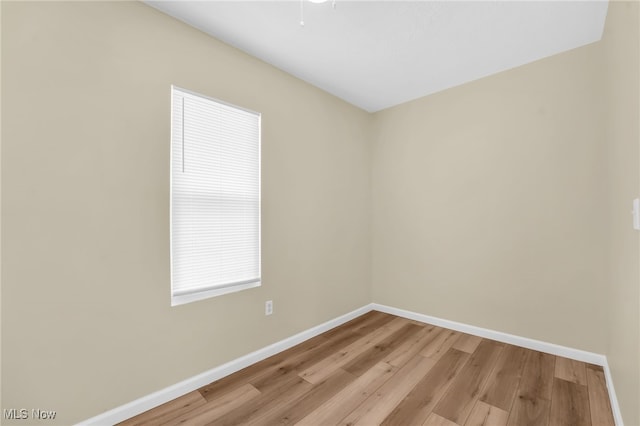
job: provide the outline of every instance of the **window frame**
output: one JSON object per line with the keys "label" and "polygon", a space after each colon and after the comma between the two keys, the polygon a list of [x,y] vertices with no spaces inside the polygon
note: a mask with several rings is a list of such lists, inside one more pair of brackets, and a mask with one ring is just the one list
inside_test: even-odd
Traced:
{"label": "window frame", "polygon": [[[197,301],[258,287],[262,286],[262,249],[261,245],[262,237],[261,211],[262,191],[261,159],[262,137],[262,117],[261,113],[242,107],[174,85],[171,86],[170,148],[170,198],[169,202],[170,224],[170,290],[171,306],[177,306]],[[258,226],[257,230],[258,272],[259,281],[232,283],[211,288],[178,294],[174,288],[174,231],[173,227],[174,219],[174,191],[173,187],[174,175],[174,160],[173,155],[174,143],[182,143],[182,140],[174,142],[174,128],[175,124],[174,119],[174,104],[176,91],[188,95],[251,114],[257,117],[258,136],[257,145],[257,162],[258,184],[257,214]],[[184,109],[182,109],[181,125],[184,129]]]}

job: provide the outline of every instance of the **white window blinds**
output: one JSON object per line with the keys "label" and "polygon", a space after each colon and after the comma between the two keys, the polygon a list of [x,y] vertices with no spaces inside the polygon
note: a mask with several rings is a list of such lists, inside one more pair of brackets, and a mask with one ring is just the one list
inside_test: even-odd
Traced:
{"label": "white window blinds", "polygon": [[261,282],[260,237],[260,114],[225,104],[172,86],[171,173],[171,263],[172,305],[258,286]]}

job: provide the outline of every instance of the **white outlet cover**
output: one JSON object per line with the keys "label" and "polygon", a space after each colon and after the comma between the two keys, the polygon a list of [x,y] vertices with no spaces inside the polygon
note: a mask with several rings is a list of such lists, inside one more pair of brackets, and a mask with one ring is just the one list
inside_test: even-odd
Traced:
{"label": "white outlet cover", "polygon": [[633,212],[632,210],[633,218],[633,228],[636,230],[640,230],[640,199],[637,198],[633,200]]}

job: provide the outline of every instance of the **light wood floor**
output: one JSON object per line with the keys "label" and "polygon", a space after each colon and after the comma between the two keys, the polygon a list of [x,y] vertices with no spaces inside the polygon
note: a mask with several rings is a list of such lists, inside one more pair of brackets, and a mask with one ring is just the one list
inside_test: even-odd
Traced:
{"label": "light wood floor", "polygon": [[604,426],[614,425],[603,372],[601,367],[514,346],[373,311],[290,349],[122,423],[126,425],[245,425],[275,425],[286,424],[315,425],[367,425],[490,426],[513,425],[579,426],[583,425]]}

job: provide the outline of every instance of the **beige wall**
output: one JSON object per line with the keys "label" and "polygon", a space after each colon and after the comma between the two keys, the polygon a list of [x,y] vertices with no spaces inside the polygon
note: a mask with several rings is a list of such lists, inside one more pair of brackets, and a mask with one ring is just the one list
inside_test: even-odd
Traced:
{"label": "beige wall", "polygon": [[640,256],[638,231],[634,231],[630,225],[631,200],[640,196],[639,148],[640,144],[640,84],[640,28],[639,24],[640,8],[638,2],[610,3],[603,41],[606,61],[607,129],[605,141],[608,147],[610,180],[608,204],[609,210],[610,244],[609,248],[611,273],[607,285],[609,295],[610,317],[608,336],[608,358],[620,406],[627,425],[640,425]]}
{"label": "beige wall", "polygon": [[500,331],[604,354],[607,312],[605,280],[607,271],[606,208],[607,181],[604,138],[603,73],[601,49],[597,44],[580,48],[380,112],[375,117],[373,172],[373,299],[377,302]]}
{"label": "beige wall", "polygon": [[[366,113],[160,13],[141,3],[56,3],[2,2],[2,198],[2,319],[3,407],[58,409],[57,424],[71,424],[138,398],[369,303],[370,299],[369,217],[370,205],[370,163],[367,133],[370,117]],[[169,307],[169,121],[170,83],[263,112],[263,287],[173,308]],[[264,317],[264,300],[274,299],[275,315]]]}

